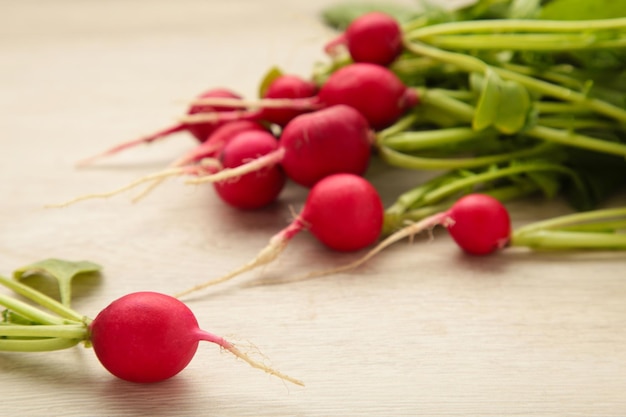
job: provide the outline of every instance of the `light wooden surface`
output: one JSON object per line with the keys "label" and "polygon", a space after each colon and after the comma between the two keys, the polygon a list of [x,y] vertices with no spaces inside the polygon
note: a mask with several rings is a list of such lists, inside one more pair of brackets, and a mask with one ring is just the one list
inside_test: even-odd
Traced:
{"label": "light wooden surface", "polygon": [[[245,347],[255,345],[273,366],[306,382],[306,388],[293,387],[253,369],[211,345],[203,344],[188,369],[168,382],[141,386],[114,379],[99,365],[92,351],[82,348],[43,354],[0,353],[1,416],[369,416],[626,416],[626,261],[623,254],[534,254],[521,249],[486,258],[463,257],[444,234],[395,246],[357,272],[287,285],[249,286],[259,278],[285,278],[326,265],[336,265],[355,256],[330,253],[305,234],[298,236],[277,263],[237,281],[186,299],[204,328],[231,338]],[[316,12],[332,0],[209,1],[4,0],[0,2],[0,270],[4,276],[19,266],[47,257],[93,260],[105,266],[102,278],[76,280],[74,307],[91,317],[118,296],[141,289],[173,293],[205,279],[219,276],[252,257],[290,219],[290,206],[299,209],[306,191],[291,184],[277,205],[255,213],[233,211],[219,202],[210,187],[186,187],[181,180],[171,180],[142,202],[133,206],[127,194],[105,201],[90,201],[63,209],[46,209],[42,206],[89,192],[109,190],[162,167],[195,143],[185,135],[112,158],[91,170],[74,170],[74,162],[119,141],[140,135],[171,121],[184,112],[186,100],[209,86],[229,86],[252,98],[261,75],[273,64],[300,75],[308,74],[324,42],[333,35],[319,23]],[[369,174],[389,202],[403,190],[427,177],[429,173],[411,173],[375,166]],[[567,212],[565,204],[538,200],[511,205],[516,224]]]}

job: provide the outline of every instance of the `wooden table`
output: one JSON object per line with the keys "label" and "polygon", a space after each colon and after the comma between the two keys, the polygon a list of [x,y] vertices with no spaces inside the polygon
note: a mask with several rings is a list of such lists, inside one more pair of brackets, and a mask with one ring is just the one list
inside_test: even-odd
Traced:
{"label": "wooden table", "polygon": [[[398,244],[356,272],[284,285],[249,285],[262,278],[285,279],[319,267],[337,265],[358,256],[332,253],[303,233],[274,264],[221,287],[186,298],[204,328],[231,338],[252,354],[306,383],[304,388],[292,386],[253,369],[212,345],[203,343],[188,369],[164,384],[138,385],[115,379],[102,368],[91,350],[80,347],[65,351],[35,354],[0,353],[1,416],[324,416],[626,416],[626,259],[621,253],[557,254],[514,250],[497,256],[474,258],[462,255],[444,234]],[[209,86],[228,86],[252,98],[262,75],[275,64],[292,73],[307,75],[332,33],[321,25],[316,12],[331,1],[131,1],[25,0],[17,2],[0,1],[0,30],[0,271],[5,275],[25,264],[48,257],[92,260],[105,266],[101,278],[76,279],[74,307],[91,317],[115,298],[140,289],[173,293],[222,274],[250,259],[302,204],[307,190],[290,184],[279,203],[260,212],[237,212],[220,203],[210,186],[192,187],[177,179],[169,181],[142,202],[130,204],[130,194],[80,203],[60,210],[42,208],[82,194],[108,190],[159,169],[195,144],[185,135],[121,154],[87,170],[74,169],[76,160],[176,120],[185,110],[187,100]],[[397,194],[433,174],[400,171],[377,164],[368,175],[390,203]],[[516,225],[569,211],[563,202],[537,199],[510,205]]]}

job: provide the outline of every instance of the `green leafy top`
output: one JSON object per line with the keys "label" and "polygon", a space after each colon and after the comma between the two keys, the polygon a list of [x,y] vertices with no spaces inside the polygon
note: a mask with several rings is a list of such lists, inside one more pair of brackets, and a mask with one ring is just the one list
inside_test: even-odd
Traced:
{"label": "green leafy top", "polygon": [[52,277],[58,281],[61,300],[62,304],[69,307],[71,300],[71,281],[76,276],[89,273],[96,273],[101,270],[101,266],[89,261],[70,261],[52,258],[50,258],[21,267],[13,272],[13,279],[20,280],[26,276],[41,275]]}

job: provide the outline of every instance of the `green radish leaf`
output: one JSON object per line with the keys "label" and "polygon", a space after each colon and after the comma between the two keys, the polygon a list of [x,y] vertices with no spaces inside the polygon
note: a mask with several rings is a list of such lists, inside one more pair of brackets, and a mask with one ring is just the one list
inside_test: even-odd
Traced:
{"label": "green radish leaf", "polygon": [[526,176],[535,184],[536,184],[543,193],[546,198],[550,199],[555,197],[562,188],[561,178],[553,173],[536,171],[526,172]]}
{"label": "green radish leaf", "polygon": [[623,0],[553,0],[545,5],[542,9],[540,15],[540,19],[551,20],[581,20],[602,19],[622,17],[626,17],[626,8]]}
{"label": "green radish leaf", "polygon": [[420,15],[420,11],[416,8],[381,1],[379,2],[356,3],[352,2],[336,4],[324,9],[321,14],[323,20],[325,24],[336,29],[343,30],[355,19],[366,13],[374,11],[379,11],[387,14],[395,18],[401,23],[406,22]]}
{"label": "green radish leaf", "polygon": [[480,92],[480,96],[476,108],[475,114],[472,123],[472,128],[477,131],[482,130],[494,124],[496,120],[500,104],[502,92],[502,81],[498,75],[492,70],[488,68],[483,76],[477,73],[470,74],[470,83],[473,89],[476,84],[476,87]]}
{"label": "green radish leaf", "polygon": [[512,19],[531,19],[535,18],[539,15],[540,11],[541,0],[513,0],[510,6],[507,14],[507,18]]}
{"label": "green radish leaf", "polygon": [[96,273],[101,270],[101,266],[92,262],[86,261],[81,261],[75,262],[52,258],[49,258],[23,267],[18,269],[13,272],[13,278],[18,281],[28,276],[38,275],[52,277],[58,281],[61,301],[65,306],[69,307],[71,299],[71,281],[76,276],[89,273]]}
{"label": "green radish leaf", "polygon": [[523,86],[516,82],[512,81],[505,81],[501,83],[501,97],[497,111],[496,118],[494,122],[495,127],[501,132],[507,134],[512,134],[518,132],[526,125],[527,119],[531,106],[531,102],[529,93]]}
{"label": "green radish leaf", "polygon": [[284,74],[281,69],[275,66],[269,69],[263,77],[259,86],[259,91],[258,93],[260,98],[264,97],[264,96],[272,82]]}

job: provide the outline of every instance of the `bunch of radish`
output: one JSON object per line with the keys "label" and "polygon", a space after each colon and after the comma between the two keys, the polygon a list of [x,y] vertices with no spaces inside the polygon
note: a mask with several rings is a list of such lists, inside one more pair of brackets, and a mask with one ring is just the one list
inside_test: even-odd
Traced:
{"label": "bunch of radish", "polygon": [[[62,303],[15,279],[0,277],[0,285],[12,290],[30,302],[26,302],[12,296],[0,294],[0,304],[6,308],[0,328],[0,351],[38,352],[66,349],[82,343],[87,347],[92,347],[100,363],[112,374],[121,379],[138,383],[149,383],[167,380],[180,372],[191,362],[201,340],[213,343],[254,367],[291,383],[302,385],[301,381],[297,380],[254,360],[224,338],[200,329],[196,317],[186,305],[174,297],[156,292],[145,291],[132,293],[117,299],[105,308],[92,320],[69,307],[69,301]],[[49,274],[62,281],[69,279],[76,273],[88,272],[78,263],[55,259],[43,261],[21,269],[18,278],[23,274]]]}

